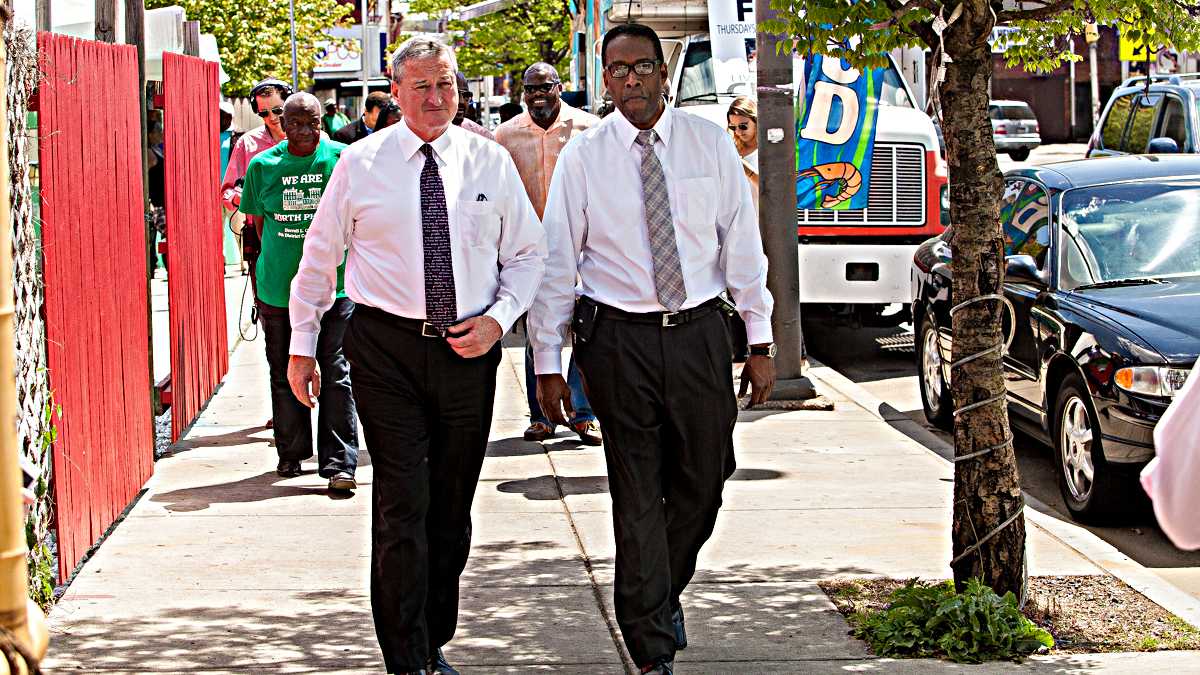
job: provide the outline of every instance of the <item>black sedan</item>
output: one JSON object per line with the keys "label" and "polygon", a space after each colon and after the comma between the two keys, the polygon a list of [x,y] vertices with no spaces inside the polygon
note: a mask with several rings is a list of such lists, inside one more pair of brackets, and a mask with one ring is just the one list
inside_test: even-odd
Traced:
{"label": "black sedan", "polygon": [[[1004,363],[1010,418],[1015,426],[1054,446],[1061,488],[1068,509],[1076,519],[1096,521],[1117,513],[1140,468],[1154,456],[1153,429],[1200,354],[1200,158],[1189,156],[1121,156],[1027,168],[1007,172],[1001,210],[1007,257],[1004,290],[1015,311],[1015,322],[1005,321],[1005,331],[1016,329]],[[931,422],[949,429],[953,412],[948,388],[951,345],[950,229],[919,247],[913,262],[913,309],[920,387],[925,413]]]}

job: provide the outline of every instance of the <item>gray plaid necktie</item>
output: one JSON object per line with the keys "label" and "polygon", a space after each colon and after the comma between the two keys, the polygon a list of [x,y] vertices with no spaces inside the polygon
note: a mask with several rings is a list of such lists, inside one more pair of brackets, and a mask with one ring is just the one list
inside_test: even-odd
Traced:
{"label": "gray plaid necktie", "polygon": [[679,311],[687,297],[663,169],[653,149],[657,136],[653,130],[640,131],[636,140],[642,151],[641,176],[645,214],[652,256],[653,270],[657,296],[661,304],[670,311]]}

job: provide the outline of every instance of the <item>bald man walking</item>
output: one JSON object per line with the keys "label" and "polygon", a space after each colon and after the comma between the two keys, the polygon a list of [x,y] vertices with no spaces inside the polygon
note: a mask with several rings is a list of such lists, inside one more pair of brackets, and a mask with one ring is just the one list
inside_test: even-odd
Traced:
{"label": "bald man walking", "polygon": [[[322,112],[318,98],[304,91],[290,96],[283,105],[283,127],[288,139],[254,157],[247,168],[239,210],[259,217],[262,252],[255,270],[257,281],[256,298],[264,332],[266,353],[269,365],[275,442],[278,458],[277,473],[285,478],[302,475],[301,462],[313,454],[311,411],[293,396],[287,377],[291,331],[289,309],[290,287],[302,257],[305,236],[344,145],[322,136]],[[322,375],[317,402],[317,448],[319,476],[328,479],[329,490],[354,490],[358,448],[356,406],[350,390],[349,364],[342,350],[342,339],[354,305],[346,296],[343,283],[344,253],[337,274],[336,298],[330,310],[323,315],[316,355]]]}

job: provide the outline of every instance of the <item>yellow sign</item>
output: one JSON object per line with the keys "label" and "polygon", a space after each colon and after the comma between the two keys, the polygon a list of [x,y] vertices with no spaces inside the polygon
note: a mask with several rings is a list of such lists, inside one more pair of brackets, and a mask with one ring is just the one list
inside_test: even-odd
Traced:
{"label": "yellow sign", "polygon": [[[1119,60],[1124,61],[1147,61],[1147,47],[1144,41],[1139,41],[1135,42],[1130,40],[1122,33],[1119,40]],[[1150,60],[1157,59],[1157,52],[1163,47],[1157,44],[1149,56]]]}

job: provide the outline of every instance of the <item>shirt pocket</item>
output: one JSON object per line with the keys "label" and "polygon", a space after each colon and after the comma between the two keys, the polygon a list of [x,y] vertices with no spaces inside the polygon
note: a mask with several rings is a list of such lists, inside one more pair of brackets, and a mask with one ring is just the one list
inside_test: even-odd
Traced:
{"label": "shirt pocket", "polygon": [[680,179],[680,193],[683,209],[681,215],[684,222],[690,225],[707,225],[715,223],[716,181],[710,177]]}
{"label": "shirt pocket", "polygon": [[710,177],[679,179],[679,192],[682,204],[680,219],[686,227],[682,236],[692,241],[702,252],[709,253],[717,250],[719,246],[716,228],[716,181]]}
{"label": "shirt pocket", "polygon": [[459,210],[462,216],[460,220],[464,239],[468,246],[498,248],[502,220],[497,206],[485,201],[459,201]]}

